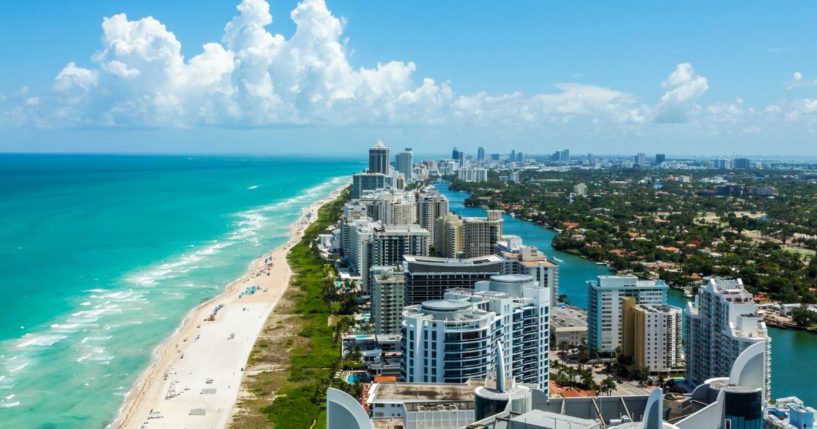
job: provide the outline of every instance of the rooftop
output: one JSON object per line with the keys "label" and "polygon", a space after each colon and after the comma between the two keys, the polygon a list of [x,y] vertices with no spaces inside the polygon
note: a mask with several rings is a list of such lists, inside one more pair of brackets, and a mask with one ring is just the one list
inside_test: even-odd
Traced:
{"label": "rooftop", "polygon": [[369,395],[368,403],[411,402],[448,401],[453,402],[470,401],[474,401],[474,392],[476,388],[485,384],[481,381],[477,380],[471,380],[464,384],[426,383],[378,383],[372,386]]}
{"label": "rooftop", "polygon": [[463,310],[467,309],[471,307],[471,303],[464,301],[442,300],[433,300],[431,301],[426,301],[422,303],[422,308],[427,310],[436,311],[454,311]]}

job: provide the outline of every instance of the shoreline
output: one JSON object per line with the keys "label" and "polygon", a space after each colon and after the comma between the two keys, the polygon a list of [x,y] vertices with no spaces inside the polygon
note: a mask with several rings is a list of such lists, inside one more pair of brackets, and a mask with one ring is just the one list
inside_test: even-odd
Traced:
{"label": "shoreline", "polygon": [[[197,305],[188,312],[175,330],[152,351],[150,365],[143,370],[125,397],[115,419],[108,428],[186,427],[227,427],[234,412],[246,364],[250,353],[269,316],[289,286],[292,273],[286,258],[289,250],[301,240],[307,227],[317,219],[319,208],[336,198],[349,184],[345,183],[325,197],[304,208],[300,216],[290,226],[288,240],[252,261],[243,275],[226,285],[220,294]],[[215,313],[214,321],[204,320]]]}

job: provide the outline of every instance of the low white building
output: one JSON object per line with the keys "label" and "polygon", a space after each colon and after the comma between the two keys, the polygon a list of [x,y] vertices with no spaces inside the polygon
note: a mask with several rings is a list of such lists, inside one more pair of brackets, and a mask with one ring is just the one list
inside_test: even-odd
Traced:
{"label": "low white building", "polygon": [[476,167],[466,167],[461,169],[457,172],[458,176],[458,179],[467,182],[486,182],[488,179],[488,171],[486,168]]}

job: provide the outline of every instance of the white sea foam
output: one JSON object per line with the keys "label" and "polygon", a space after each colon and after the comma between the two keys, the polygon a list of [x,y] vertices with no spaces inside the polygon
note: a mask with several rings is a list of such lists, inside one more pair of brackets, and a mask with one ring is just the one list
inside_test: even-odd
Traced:
{"label": "white sea foam", "polygon": [[66,338],[66,335],[52,334],[26,334],[17,342],[17,348],[22,349],[30,347],[48,347]]}
{"label": "white sea foam", "polygon": [[8,390],[12,389],[15,385],[16,384],[15,380],[4,375],[0,375],[0,390]]}
{"label": "white sea foam", "polygon": [[83,344],[84,344],[88,342],[103,342],[112,339],[112,336],[86,336],[79,342]]}
{"label": "white sea foam", "polygon": [[56,331],[63,332],[67,333],[76,332],[81,325],[77,323],[64,323],[66,324],[55,323],[49,326]]}
{"label": "white sea foam", "polygon": [[11,408],[19,406],[21,404],[20,401],[9,402],[5,401],[0,401],[0,407],[5,408]]}
{"label": "white sea foam", "polygon": [[250,185],[252,186],[248,186],[246,189],[250,190],[254,190],[258,188],[260,186],[258,185]]}
{"label": "white sea foam", "polygon": [[15,355],[5,360],[4,365],[8,372],[8,373],[13,374],[17,373],[28,367],[30,363],[31,363],[29,359],[24,357],[20,355]]}

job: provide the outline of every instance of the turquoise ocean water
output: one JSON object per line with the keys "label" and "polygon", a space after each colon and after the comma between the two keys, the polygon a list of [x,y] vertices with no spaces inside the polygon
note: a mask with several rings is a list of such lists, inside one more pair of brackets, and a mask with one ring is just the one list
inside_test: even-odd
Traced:
{"label": "turquoise ocean water", "polygon": [[153,349],[176,328],[190,308],[220,292],[226,284],[243,273],[251,260],[286,240],[289,224],[298,218],[302,208],[327,195],[364,166],[358,159],[227,157],[143,157],[44,155],[0,155],[0,380],[0,428],[103,428],[113,420],[125,395],[142,370],[149,364]]}

